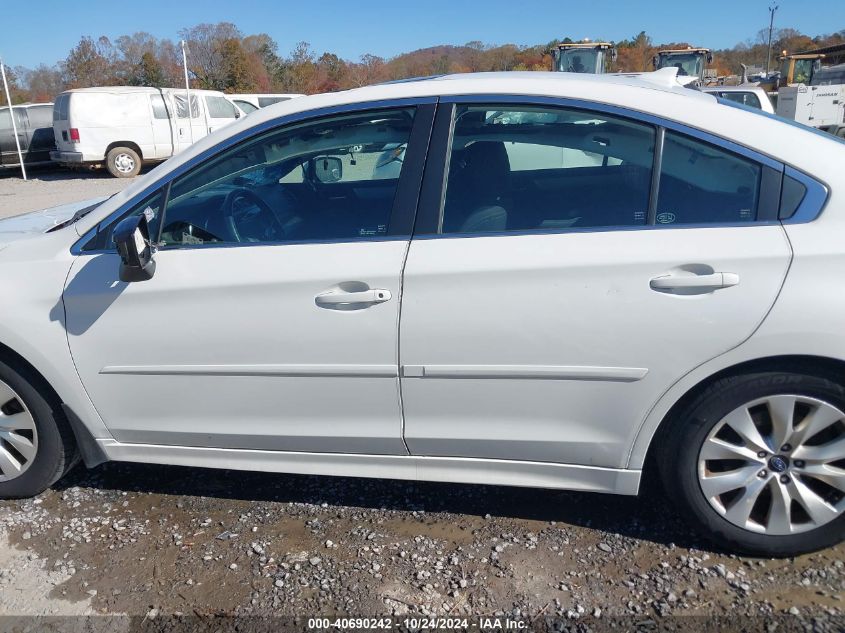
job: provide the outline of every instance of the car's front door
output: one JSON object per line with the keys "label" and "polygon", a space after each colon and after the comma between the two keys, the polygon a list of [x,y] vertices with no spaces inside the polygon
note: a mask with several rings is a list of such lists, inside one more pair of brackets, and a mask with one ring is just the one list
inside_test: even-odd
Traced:
{"label": "car's front door", "polygon": [[[789,264],[790,249],[780,224],[764,220],[777,216],[777,165],[748,159],[716,145],[621,116],[580,109],[522,104],[457,104],[448,169],[429,169],[404,276],[400,344],[406,444],[412,454],[553,462],[606,467],[624,467],[635,433],[648,410],[673,383],[698,365],[738,345],[753,333],[775,300]],[[442,172],[447,174],[445,196],[428,179]]]}
{"label": "car's front door", "polygon": [[[174,179],[170,187],[137,201],[126,213],[146,213],[160,242],[153,279],[128,284],[118,281],[119,258],[111,249],[110,225],[86,241],[68,279],[64,295],[70,350],[88,394],[115,438],[122,442],[296,451],[398,454],[406,452],[402,441],[398,367],[398,327],[401,268],[406,254],[434,104],[376,107],[290,124],[242,141]],[[385,147],[410,142],[401,176],[382,178],[375,167]]]}

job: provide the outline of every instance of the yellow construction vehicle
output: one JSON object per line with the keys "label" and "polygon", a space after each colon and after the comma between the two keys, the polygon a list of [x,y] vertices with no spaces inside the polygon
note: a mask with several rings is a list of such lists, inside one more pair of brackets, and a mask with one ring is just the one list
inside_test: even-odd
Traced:
{"label": "yellow construction vehicle", "polygon": [[554,59],[553,64],[553,71],[598,74],[603,74],[609,71],[610,63],[617,58],[617,50],[612,44],[605,42],[592,42],[587,40],[577,43],[560,43],[553,52]]}
{"label": "yellow construction vehicle", "polygon": [[678,77],[686,76],[694,78],[699,84],[704,83],[706,66],[713,62],[713,55],[710,49],[689,47],[685,49],[668,49],[659,51],[653,58],[652,62],[655,70],[668,67],[678,67]]}

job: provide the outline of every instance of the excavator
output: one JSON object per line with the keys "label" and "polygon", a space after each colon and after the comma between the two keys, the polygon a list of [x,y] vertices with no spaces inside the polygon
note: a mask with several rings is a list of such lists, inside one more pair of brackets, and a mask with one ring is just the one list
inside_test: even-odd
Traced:
{"label": "excavator", "polygon": [[612,44],[605,42],[597,42],[583,41],[576,43],[565,43],[559,44],[553,53],[554,57],[553,66],[553,71],[598,74],[603,74],[608,72],[611,62],[615,60],[617,56],[616,48]]}

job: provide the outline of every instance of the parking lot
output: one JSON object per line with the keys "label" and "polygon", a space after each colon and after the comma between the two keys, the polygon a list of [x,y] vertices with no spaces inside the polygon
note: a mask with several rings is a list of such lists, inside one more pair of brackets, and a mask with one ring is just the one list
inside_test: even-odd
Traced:
{"label": "parking lot", "polygon": [[[690,530],[652,483],[640,498],[496,487],[281,475],[108,463],[89,472],[80,466],[58,484],[34,500],[0,501],[0,612],[7,614],[124,614],[146,616],[169,613],[207,614],[310,615],[335,613],[484,615],[500,613],[531,618],[556,615],[573,620],[665,616],[736,616],[784,615],[782,631],[814,624],[818,630],[836,630],[842,623],[845,582],[845,545],[791,560],[762,560],[741,558],[714,551]],[[8,175],[0,177],[0,210],[3,216],[112,193],[131,183],[95,173],[33,172],[29,183]]]}

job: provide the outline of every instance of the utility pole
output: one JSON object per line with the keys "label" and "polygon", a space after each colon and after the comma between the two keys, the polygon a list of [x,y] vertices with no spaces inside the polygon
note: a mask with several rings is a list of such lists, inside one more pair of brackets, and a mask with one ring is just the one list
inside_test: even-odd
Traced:
{"label": "utility pole", "polygon": [[773,26],[774,18],[775,14],[779,7],[777,4],[773,3],[769,8],[770,16],[770,22],[768,38],[767,54],[766,67],[766,77],[770,76],[769,75],[771,56],[771,51],[773,31]]}

